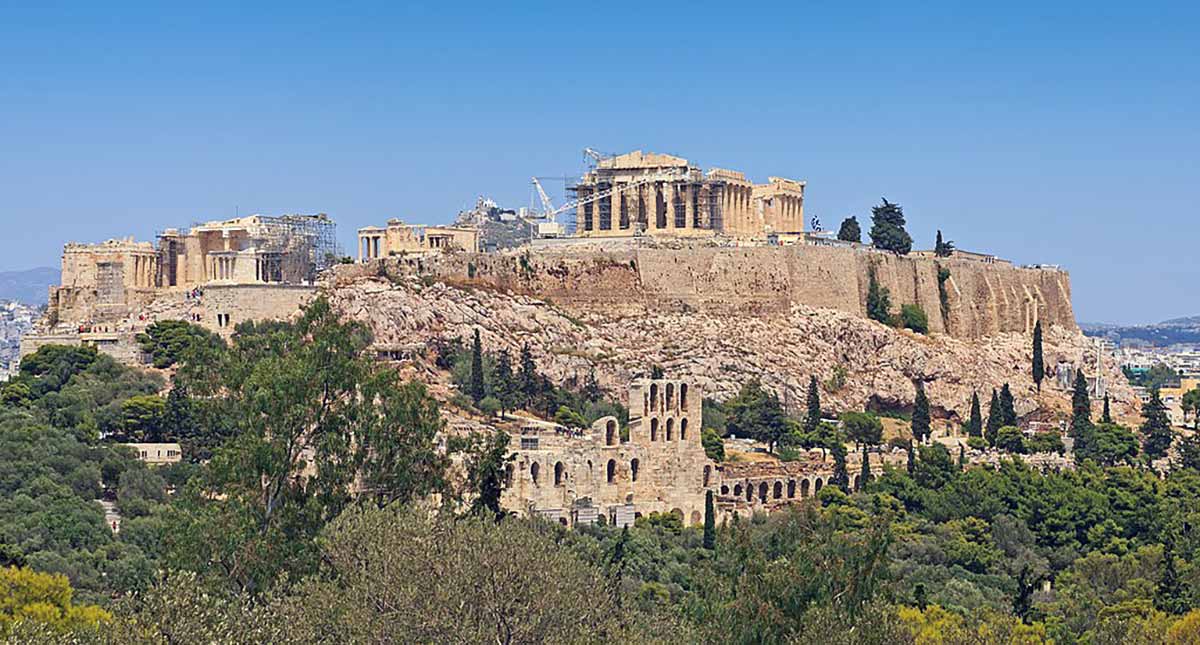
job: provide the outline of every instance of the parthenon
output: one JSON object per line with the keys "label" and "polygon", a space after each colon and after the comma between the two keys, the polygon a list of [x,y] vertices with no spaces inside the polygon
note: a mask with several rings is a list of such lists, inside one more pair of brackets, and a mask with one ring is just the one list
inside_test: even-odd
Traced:
{"label": "parthenon", "polygon": [[602,159],[574,188],[579,202],[576,209],[577,235],[585,237],[606,237],[639,234],[700,237],[721,234],[732,238],[761,239],[770,234],[798,234],[804,231],[803,203],[805,182],[771,176],[766,184],[753,184],[742,172],[717,168],[705,172],[682,157],[639,151]]}

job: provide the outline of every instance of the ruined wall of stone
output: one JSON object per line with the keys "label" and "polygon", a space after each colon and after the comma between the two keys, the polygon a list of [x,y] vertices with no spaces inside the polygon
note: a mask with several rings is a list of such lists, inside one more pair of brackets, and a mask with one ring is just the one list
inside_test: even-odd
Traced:
{"label": "ruined wall of stone", "polygon": [[[383,266],[339,267],[339,280],[365,274],[418,272],[461,286],[486,287],[547,299],[558,305],[599,306],[615,313],[635,314],[650,307],[662,312],[702,310],[714,313],[788,313],[794,304],[833,309],[865,316],[870,271],[874,268],[879,284],[889,290],[895,312],[904,304],[918,304],[927,313],[931,330],[962,338],[978,338],[1005,332],[1030,333],[1035,321],[1077,329],[1071,304],[1069,274],[1055,269],[1028,269],[971,260],[914,258],[858,249],[801,245],[786,247],[702,248],[654,248],[590,251],[546,249],[498,254],[450,254],[434,258],[393,258]],[[945,316],[938,284],[939,266],[951,274],[945,282]]]}
{"label": "ruined wall of stone", "polygon": [[[298,312],[302,306],[315,296],[317,288],[308,286],[271,284],[267,285],[211,285],[203,287],[203,294],[200,300],[203,308],[200,323],[218,333],[229,335],[238,323],[254,320],[285,320]],[[223,326],[218,323],[218,315],[228,315],[228,323]]]}

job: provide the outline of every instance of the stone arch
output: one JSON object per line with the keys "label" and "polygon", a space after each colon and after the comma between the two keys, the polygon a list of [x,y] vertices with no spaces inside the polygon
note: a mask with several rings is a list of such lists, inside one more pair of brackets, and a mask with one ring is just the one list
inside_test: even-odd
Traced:
{"label": "stone arch", "polygon": [[609,419],[606,423],[606,445],[612,446],[617,443],[619,436],[616,420]]}
{"label": "stone arch", "polygon": [[686,383],[682,383],[679,390],[680,406],[681,409],[686,410],[688,405],[688,386]]}
{"label": "stone arch", "polygon": [[801,498],[807,498],[810,493],[810,483],[808,479],[802,479],[800,485],[800,494]]}
{"label": "stone arch", "polygon": [[504,477],[505,484],[508,488],[512,486],[512,482],[514,471],[513,464],[510,463],[505,466]]}
{"label": "stone arch", "polygon": [[[736,484],[733,489],[733,493],[735,497],[741,497],[743,490],[742,484]],[[723,492],[728,491],[727,485],[722,487]]]}
{"label": "stone arch", "polygon": [[789,479],[787,486],[787,498],[791,499],[795,498],[796,492],[796,483],[795,479]]}
{"label": "stone arch", "polygon": [[658,383],[652,383],[650,387],[650,407],[651,411],[656,411],[658,408]]}
{"label": "stone arch", "polygon": [[688,420],[686,417],[680,418],[680,441],[687,441]]}
{"label": "stone arch", "polygon": [[674,418],[668,418],[666,422],[666,431],[665,435],[666,441],[670,442],[674,440]]}
{"label": "stone arch", "polygon": [[851,490],[858,490],[860,482],[860,474],[855,474],[851,476],[850,486],[851,484]]}
{"label": "stone arch", "polygon": [[783,485],[781,481],[776,481],[773,486],[773,499],[781,499],[783,496]]}
{"label": "stone arch", "polygon": [[558,521],[559,521],[560,525],[564,526],[564,527],[568,526],[568,520],[564,517],[560,517]]}
{"label": "stone arch", "polygon": [[753,501],[754,489],[753,483],[747,482],[746,487],[746,501],[749,502]]}
{"label": "stone arch", "polygon": [[823,486],[822,478],[817,477],[815,481],[813,493],[814,495],[820,491]]}
{"label": "stone arch", "polygon": [[561,462],[557,462],[554,467],[554,486],[561,486],[565,484],[566,478],[565,465]]}
{"label": "stone arch", "polygon": [[702,520],[702,516],[699,511],[693,510],[691,514],[691,525],[695,526],[701,524]]}
{"label": "stone arch", "polygon": [[678,518],[682,521],[685,517],[684,512],[679,508],[673,508],[670,512],[670,514]]}
{"label": "stone arch", "polygon": [[703,487],[707,487],[710,485],[711,473],[711,466],[705,465],[703,469]]}
{"label": "stone arch", "polygon": [[652,418],[650,424],[650,439],[652,442],[658,440],[658,434],[659,420],[656,418]]}
{"label": "stone arch", "polygon": [[765,503],[768,497],[768,484],[765,482],[760,482],[758,489],[759,498],[760,502]]}
{"label": "stone arch", "polygon": [[607,463],[606,471],[606,475],[607,483],[611,484],[615,483],[616,473],[616,464],[615,460],[610,459]]}
{"label": "stone arch", "polygon": [[667,383],[665,387],[665,408],[668,410],[672,410],[674,405],[674,399],[675,389],[673,383]]}
{"label": "stone arch", "polygon": [[640,463],[638,459],[635,458],[630,461],[630,472],[632,481],[637,481],[639,472],[639,467]]}
{"label": "stone arch", "polygon": [[530,474],[534,485],[539,485],[539,480],[540,466],[537,462],[533,462],[530,467]]}

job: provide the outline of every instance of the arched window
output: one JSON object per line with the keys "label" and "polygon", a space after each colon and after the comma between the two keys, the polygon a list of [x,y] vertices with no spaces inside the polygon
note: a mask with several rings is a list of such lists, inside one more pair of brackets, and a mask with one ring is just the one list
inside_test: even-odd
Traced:
{"label": "arched window", "polygon": [[680,408],[686,411],[688,404],[688,385],[684,383],[680,385]]}
{"label": "arched window", "polygon": [[808,479],[801,480],[800,489],[800,494],[801,498],[807,498],[810,493],[810,484]]}
{"label": "arched window", "polygon": [[674,441],[674,419],[668,418],[666,422],[666,441]]}
{"label": "arched window", "polygon": [[568,521],[566,518],[560,517],[558,521],[559,521],[560,525],[565,526],[563,527],[568,526]]}
{"label": "arched window", "polygon": [[823,485],[823,480],[819,477],[815,479],[814,491],[814,495],[820,491]]}
{"label": "arched window", "polygon": [[691,514],[691,525],[694,526],[701,524],[702,520],[702,516],[700,512],[694,510]]}
{"label": "arched window", "polygon": [[711,466],[705,465],[703,471],[703,486],[707,488],[710,484],[711,470]]}
{"label": "arched window", "polygon": [[607,483],[611,484],[615,482],[616,470],[616,464],[615,460],[609,460],[607,464],[606,473]]}
{"label": "arched window", "polygon": [[630,461],[630,472],[632,481],[637,481],[638,477],[639,469],[639,460],[635,458]]}
{"label": "arched window", "polygon": [[616,423],[614,420],[609,420],[606,424],[606,445],[615,445],[619,436]]}
{"label": "arched window", "polygon": [[562,462],[556,462],[554,469],[554,486],[560,486],[564,484],[566,477],[565,468]]}
{"label": "arched window", "polygon": [[659,422],[657,418],[652,418],[650,424],[650,439],[652,442],[658,440],[658,430]]}
{"label": "arched window", "polygon": [[536,486],[538,483],[540,468],[539,464],[537,462],[533,462],[530,467],[530,471],[531,479]]}
{"label": "arched window", "polygon": [[746,501],[750,503],[753,499],[754,491],[754,487],[752,483],[747,482],[746,487]]}
{"label": "arched window", "polygon": [[674,383],[669,383],[666,385],[665,406],[668,411],[673,409],[674,397]]}
{"label": "arched window", "polygon": [[[723,484],[720,489],[720,494],[724,496],[729,494],[729,487]],[[735,493],[735,495],[740,495],[740,485]]]}
{"label": "arched window", "polygon": [[768,484],[765,482],[761,482],[759,486],[759,498],[761,502],[766,503],[768,496]]}
{"label": "arched window", "polygon": [[775,481],[773,488],[773,495],[774,499],[781,499],[783,492],[783,484],[779,481]]}
{"label": "arched window", "polygon": [[851,477],[851,490],[858,490],[860,483],[860,475],[856,474]]}
{"label": "arched window", "polygon": [[658,411],[658,387],[657,383],[652,383],[650,387],[650,411]]}
{"label": "arched window", "polygon": [[687,439],[688,422],[687,418],[682,418],[680,421],[680,441],[686,441]]}
{"label": "arched window", "polygon": [[506,487],[511,487],[513,474],[514,469],[512,463],[505,465],[505,469],[504,482]]}
{"label": "arched window", "polygon": [[796,481],[793,479],[788,481],[787,488],[787,497],[790,499],[794,498],[796,493]]}

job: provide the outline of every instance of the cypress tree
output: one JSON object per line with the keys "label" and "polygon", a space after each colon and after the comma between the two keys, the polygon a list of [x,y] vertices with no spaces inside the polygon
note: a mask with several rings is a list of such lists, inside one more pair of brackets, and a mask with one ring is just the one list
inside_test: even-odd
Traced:
{"label": "cypress tree", "polygon": [[472,350],[471,369],[469,386],[472,399],[477,403],[484,398],[486,394],[484,382],[481,341],[479,329],[475,329]]}
{"label": "cypress tree", "polygon": [[967,429],[968,436],[982,437],[983,424],[980,403],[977,392],[973,392],[971,403],[970,414]]}
{"label": "cypress tree", "polygon": [[843,220],[840,226],[839,231],[837,236],[840,241],[846,241],[850,242],[861,243],[861,228],[857,220],[856,216],[851,216]]}
{"label": "cypress tree", "polygon": [[890,301],[890,293],[888,289],[880,286],[877,279],[875,266],[871,265],[868,269],[868,290],[866,302],[867,315],[871,319],[886,324],[891,324]]}
{"label": "cypress tree", "polygon": [[999,397],[995,389],[993,387],[991,400],[989,406],[989,413],[986,425],[984,436],[989,446],[995,446],[997,436],[999,428],[1004,426]]}
{"label": "cypress tree", "polygon": [[807,394],[807,411],[804,426],[804,431],[811,436],[816,430],[821,418],[821,406],[817,380],[815,376],[810,376],[810,381]]}
{"label": "cypress tree", "polygon": [[834,466],[832,475],[830,479],[830,483],[835,485],[844,492],[849,493],[849,481],[846,462],[846,450],[844,445],[840,441],[836,441],[829,447],[834,459]]}
{"label": "cypress tree", "polygon": [[539,394],[539,381],[536,368],[529,345],[526,343],[522,346],[520,357],[519,388],[526,406]]}
{"label": "cypress tree", "polygon": [[1151,400],[1143,408],[1142,412],[1144,419],[1141,429],[1143,437],[1143,451],[1149,459],[1157,459],[1165,456],[1172,443],[1174,436],[1165,406],[1161,400],[1158,389],[1151,389]]}
{"label": "cypress tree", "polygon": [[1184,586],[1180,580],[1176,571],[1172,540],[1168,539],[1164,544],[1160,577],[1155,592],[1154,600],[1155,606],[1160,610],[1172,614],[1182,614],[1188,610],[1188,603],[1184,591]]}
{"label": "cypress tree", "polygon": [[861,471],[859,481],[858,490],[862,490],[865,487],[871,476],[868,448],[867,444],[862,444],[862,458]]}
{"label": "cypress tree", "polygon": [[1043,351],[1043,335],[1040,319],[1035,325],[1033,336],[1032,359],[1032,376],[1039,392],[1041,389],[1041,385],[1045,375],[1045,371]]}
{"label": "cypress tree", "polygon": [[964,470],[965,466],[965,445],[960,443],[960,448],[958,462],[958,470],[960,471]]}
{"label": "cypress tree", "polygon": [[705,513],[703,535],[703,547],[712,551],[715,547],[715,520],[714,497],[712,490],[706,490],[706,496]]}
{"label": "cypress tree", "polygon": [[915,469],[915,455],[913,441],[909,439],[906,445],[906,468],[908,475],[913,476]]}
{"label": "cypress tree", "polygon": [[1106,393],[1104,397],[1103,404],[1103,409],[1101,421],[1102,423],[1109,424],[1113,423],[1111,416],[1110,407],[1110,403],[1108,394]]}
{"label": "cypress tree", "polygon": [[1015,409],[1014,399],[1008,383],[1004,383],[1000,392],[999,399],[1001,406],[1001,416],[1002,426],[1012,426],[1017,427],[1018,421]]}
{"label": "cypress tree", "polygon": [[513,375],[510,354],[506,348],[498,352],[494,374],[494,385],[495,395],[501,404],[501,417],[516,406],[516,383]]}
{"label": "cypress tree", "polygon": [[894,252],[903,255],[908,254],[912,246],[912,239],[905,229],[905,220],[901,206],[883,199],[881,205],[872,208],[872,215],[873,223],[870,232],[873,245],[877,248]]}
{"label": "cypress tree", "polygon": [[1087,380],[1082,370],[1077,370],[1073,389],[1072,404],[1072,412],[1070,434],[1074,438],[1079,439],[1086,436],[1092,426],[1090,415],[1091,411]]}
{"label": "cypress tree", "polygon": [[931,433],[929,404],[922,381],[917,380],[915,384],[916,388],[916,393],[912,416],[912,434],[915,439],[922,442],[928,439]]}

